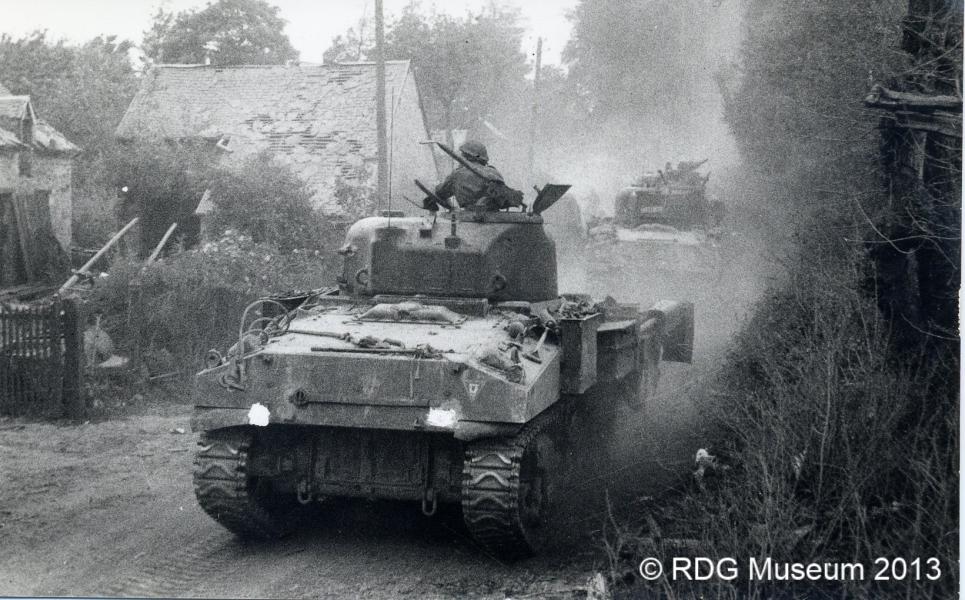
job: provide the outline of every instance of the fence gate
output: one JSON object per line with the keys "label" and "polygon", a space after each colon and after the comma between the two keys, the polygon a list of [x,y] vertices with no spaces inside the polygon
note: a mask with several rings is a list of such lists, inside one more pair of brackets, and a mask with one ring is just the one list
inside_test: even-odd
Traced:
{"label": "fence gate", "polygon": [[83,364],[83,343],[77,302],[70,300],[55,299],[41,303],[9,305],[0,303],[0,414],[10,416],[81,417],[84,409],[82,370]]}

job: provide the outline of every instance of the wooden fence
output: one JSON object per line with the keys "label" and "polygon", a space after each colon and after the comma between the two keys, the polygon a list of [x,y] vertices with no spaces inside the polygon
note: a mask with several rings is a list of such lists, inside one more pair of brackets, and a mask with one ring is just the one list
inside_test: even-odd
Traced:
{"label": "wooden fence", "polygon": [[79,418],[84,412],[83,372],[83,343],[82,324],[76,301],[59,299],[54,300],[27,305],[12,305],[0,304],[0,414],[11,416],[66,417]]}

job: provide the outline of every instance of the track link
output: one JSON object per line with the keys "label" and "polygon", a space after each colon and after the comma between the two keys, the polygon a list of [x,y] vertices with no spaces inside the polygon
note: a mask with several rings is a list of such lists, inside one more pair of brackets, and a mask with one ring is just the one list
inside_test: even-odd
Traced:
{"label": "track link", "polygon": [[254,439],[253,432],[246,426],[202,433],[199,443],[199,448],[194,461],[194,488],[197,499],[202,509],[220,524],[242,538],[267,540],[280,538],[291,531],[293,524],[293,510],[289,507],[276,505],[265,486],[247,475],[248,456]]}
{"label": "track link", "polygon": [[[539,455],[538,441],[560,420],[559,407],[553,406],[529,423],[514,437],[485,439],[467,444],[463,468],[462,505],[465,523],[475,539],[489,551],[500,557],[512,560],[534,555],[540,544],[537,533],[548,500],[545,496],[545,482],[542,477],[534,481],[532,476],[546,467]],[[524,463],[534,460],[538,462],[527,466],[528,474],[524,472]]]}

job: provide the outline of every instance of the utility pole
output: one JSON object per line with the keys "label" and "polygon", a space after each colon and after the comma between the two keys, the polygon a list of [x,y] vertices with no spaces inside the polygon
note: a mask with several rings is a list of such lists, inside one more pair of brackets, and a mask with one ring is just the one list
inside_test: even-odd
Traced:
{"label": "utility pole", "polygon": [[534,74],[532,116],[531,122],[528,155],[528,163],[529,184],[535,184],[535,146],[538,127],[539,105],[539,91],[541,66],[542,38],[539,36],[537,44],[535,70]]}
{"label": "utility pole", "polygon": [[376,209],[381,211],[387,202],[388,188],[388,155],[385,98],[386,92],[384,42],[383,5],[382,0],[375,0],[376,82],[376,97],[377,153],[378,157],[377,178],[377,192]]}

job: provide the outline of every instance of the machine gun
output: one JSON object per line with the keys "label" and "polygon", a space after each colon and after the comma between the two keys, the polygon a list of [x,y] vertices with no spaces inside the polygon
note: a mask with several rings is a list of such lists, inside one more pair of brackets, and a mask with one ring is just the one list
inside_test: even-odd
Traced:
{"label": "machine gun", "polygon": [[[453,198],[449,201],[442,199],[417,179],[413,183],[425,194],[427,199],[432,201],[435,205],[447,208],[450,212],[450,227],[451,225],[450,235],[445,242],[447,248],[451,248],[458,247],[459,242],[457,234],[457,222],[456,211],[460,208],[457,200]],[[433,226],[435,223],[435,215],[437,210],[428,207],[424,207],[433,212]]]}
{"label": "machine gun", "polygon": [[493,179],[482,172],[443,143],[436,141],[430,141],[421,143],[434,144],[461,165],[474,174],[487,182],[485,196],[496,210],[500,210],[513,207],[525,207],[523,200],[523,193],[508,186],[501,180]]}
{"label": "machine gun", "polygon": [[[459,209],[458,202],[453,198],[451,202],[444,200],[438,196],[426,186],[417,179],[415,179],[414,183],[418,189],[424,193],[428,199],[432,201],[436,205],[447,209],[451,211]],[[436,208],[430,208],[427,206],[423,206],[434,213]]]}

